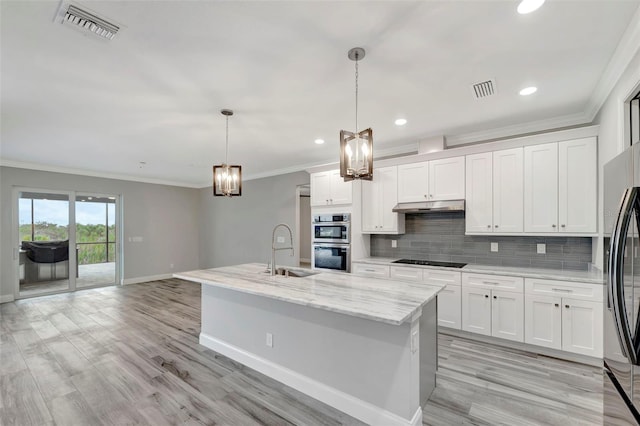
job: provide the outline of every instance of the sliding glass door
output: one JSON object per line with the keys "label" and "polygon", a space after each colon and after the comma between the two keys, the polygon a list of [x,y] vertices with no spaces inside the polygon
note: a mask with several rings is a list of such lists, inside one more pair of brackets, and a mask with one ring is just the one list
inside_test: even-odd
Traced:
{"label": "sliding glass door", "polygon": [[15,189],[16,206],[15,213],[17,232],[14,238],[16,243],[15,258],[17,266],[16,299],[71,291],[78,289],[117,284],[119,276],[119,225],[118,196],[112,195],[77,193],[70,191],[48,191],[33,189]]}
{"label": "sliding glass door", "polygon": [[61,193],[26,191],[19,191],[18,196],[18,229],[19,237],[18,260],[18,270],[19,282],[18,292],[20,297],[28,297],[56,292],[67,291],[71,288],[70,273],[73,261],[70,240],[70,197],[68,193]]}
{"label": "sliding glass door", "polygon": [[78,272],[76,280],[76,288],[82,288],[91,287],[99,285],[113,285],[116,281],[116,196],[86,195],[76,195],[75,211],[76,227],[76,241],[78,265]]}

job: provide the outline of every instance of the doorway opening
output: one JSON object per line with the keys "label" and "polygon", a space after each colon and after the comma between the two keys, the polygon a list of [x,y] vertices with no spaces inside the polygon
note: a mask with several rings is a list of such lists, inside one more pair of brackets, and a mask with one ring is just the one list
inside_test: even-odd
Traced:
{"label": "doorway opening", "polygon": [[296,251],[298,254],[298,267],[311,268],[311,218],[310,195],[310,186],[307,184],[297,186],[296,191],[296,233],[297,237],[296,246]]}

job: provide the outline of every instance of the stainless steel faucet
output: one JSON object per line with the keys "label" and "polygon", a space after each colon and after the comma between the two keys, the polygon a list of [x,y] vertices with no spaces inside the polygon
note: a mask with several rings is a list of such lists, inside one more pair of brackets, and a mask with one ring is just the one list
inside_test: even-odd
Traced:
{"label": "stainless steel faucet", "polygon": [[[292,231],[290,227],[284,223],[280,223],[274,227],[272,234],[272,245],[271,268],[271,275],[274,276],[276,272],[275,255],[276,251],[285,250],[291,249],[291,256],[295,255],[294,254],[293,239]],[[275,238],[276,230],[280,227],[284,227],[288,230],[290,237],[290,247],[283,247],[275,248]]]}

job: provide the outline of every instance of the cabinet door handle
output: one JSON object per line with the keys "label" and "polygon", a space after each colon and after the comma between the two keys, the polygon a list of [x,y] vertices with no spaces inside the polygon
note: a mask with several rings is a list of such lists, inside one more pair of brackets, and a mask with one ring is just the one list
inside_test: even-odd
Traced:
{"label": "cabinet door handle", "polygon": [[332,203],[333,203],[333,200],[332,199],[328,200]]}
{"label": "cabinet door handle", "polygon": [[499,285],[499,283],[498,282],[482,281],[483,284],[490,285]]}
{"label": "cabinet door handle", "polygon": [[497,296],[494,295],[493,298],[496,299],[497,299]]}
{"label": "cabinet door handle", "polygon": [[489,295],[485,295],[485,298],[489,298]]}
{"label": "cabinet door handle", "polygon": [[570,289],[568,289],[552,288],[552,291],[563,292],[571,293],[574,291]]}
{"label": "cabinet door handle", "polygon": [[487,228],[491,228],[491,225],[487,225]]}
{"label": "cabinet door handle", "polygon": [[554,304],[555,307],[559,307],[559,304],[557,303]]}
{"label": "cabinet door handle", "polygon": [[433,195],[431,194],[428,196],[431,198],[433,198]]}
{"label": "cabinet door handle", "polygon": [[371,269],[365,269],[366,272],[377,272],[375,270]]}
{"label": "cabinet door handle", "polygon": [[556,228],[556,224],[552,224],[552,228]]}
{"label": "cabinet door handle", "polygon": [[561,224],[561,227],[564,228],[565,226],[565,224]]}
{"label": "cabinet door handle", "polygon": [[565,308],[570,308],[570,305],[565,305]]}
{"label": "cabinet door handle", "polygon": [[494,225],[495,229],[496,228],[500,227],[498,225]]}

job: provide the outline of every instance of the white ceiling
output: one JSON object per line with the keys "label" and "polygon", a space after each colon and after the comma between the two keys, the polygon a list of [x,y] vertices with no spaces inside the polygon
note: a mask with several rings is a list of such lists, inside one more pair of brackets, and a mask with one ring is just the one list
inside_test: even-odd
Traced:
{"label": "white ceiling", "polygon": [[[156,1],[91,1],[73,2],[123,26],[112,42],[102,42],[54,21],[59,1],[1,1],[1,164],[67,170],[200,187],[209,184],[212,165],[224,161],[225,122],[218,110],[229,107],[237,112],[230,120],[230,164],[242,164],[244,176],[254,177],[337,161],[339,129],[355,130],[354,63],[347,58],[348,49],[362,45],[368,53],[360,63],[360,128],[373,127],[376,153],[400,151],[424,137],[444,134],[452,140],[465,141],[464,134],[534,123],[529,128],[574,124],[592,119],[593,96],[624,33],[638,9],[639,0],[547,1],[541,9],[529,15],[516,14],[517,1]],[[470,84],[492,78],[498,83],[496,96],[475,101]],[[519,89],[531,85],[539,87],[538,93],[528,97],[518,96]],[[405,127],[396,127],[392,122],[400,116],[409,120]],[[320,146],[312,141],[322,137],[328,142]]]}

